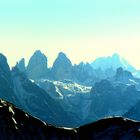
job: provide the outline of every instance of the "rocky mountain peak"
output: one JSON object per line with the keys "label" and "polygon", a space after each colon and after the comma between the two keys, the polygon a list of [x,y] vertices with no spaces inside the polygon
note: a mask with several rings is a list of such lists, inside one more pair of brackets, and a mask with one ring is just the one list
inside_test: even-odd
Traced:
{"label": "rocky mountain peak", "polygon": [[112,55],[112,58],[120,58],[121,56],[119,54],[115,53]]}
{"label": "rocky mountain peak", "polygon": [[58,54],[58,56],[55,61],[53,65],[53,66],[58,65],[63,65],[72,66],[72,63],[71,62],[65,53],[61,52]]}
{"label": "rocky mountain peak", "polygon": [[117,69],[116,74],[116,78],[118,79],[122,78],[120,79],[125,79],[132,78],[133,77],[131,73],[131,72],[124,70],[123,71],[123,67],[122,69],[121,67]]}
{"label": "rocky mountain peak", "polygon": [[30,59],[27,67],[27,75],[30,77],[28,78],[34,79],[38,79],[46,76],[47,68],[47,57],[39,50],[35,51],[35,52]]}
{"label": "rocky mountain peak", "polygon": [[53,74],[55,79],[59,80],[70,79],[72,78],[72,64],[68,57],[62,52],[61,51],[58,55],[58,56],[53,64],[52,71]]}
{"label": "rocky mountain peak", "polygon": [[66,54],[62,52],[61,51],[58,55],[59,58],[67,58]]}

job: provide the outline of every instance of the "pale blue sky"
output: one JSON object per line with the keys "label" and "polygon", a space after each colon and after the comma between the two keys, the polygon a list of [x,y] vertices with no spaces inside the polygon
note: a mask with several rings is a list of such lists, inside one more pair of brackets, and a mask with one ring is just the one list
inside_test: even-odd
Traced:
{"label": "pale blue sky", "polygon": [[83,60],[89,62],[93,60],[99,56],[105,56],[110,55],[117,52],[123,56],[128,59],[128,61],[138,68],[140,68],[139,56],[140,48],[140,0],[4,0],[0,2],[0,52],[4,53],[8,58],[10,65],[14,65],[19,58],[24,57],[28,60],[34,51],[39,49],[43,51],[49,58],[50,65],[54,61],[59,51],[65,51],[73,63],[77,63]]}

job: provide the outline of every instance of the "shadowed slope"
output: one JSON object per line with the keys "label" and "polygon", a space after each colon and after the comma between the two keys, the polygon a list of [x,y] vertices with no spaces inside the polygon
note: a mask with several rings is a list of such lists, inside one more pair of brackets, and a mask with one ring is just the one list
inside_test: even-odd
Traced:
{"label": "shadowed slope", "polygon": [[139,130],[140,126],[140,122],[135,122],[130,120],[124,119],[120,117],[104,119],[88,125],[75,129],[71,129],[57,128],[46,124],[36,119],[22,111],[16,108],[10,104],[2,100],[0,100],[0,139],[3,140],[55,140],[105,140],[113,140],[118,139],[116,140],[125,139],[130,140],[134,139],[135,140],[140,139],[140,134]]}

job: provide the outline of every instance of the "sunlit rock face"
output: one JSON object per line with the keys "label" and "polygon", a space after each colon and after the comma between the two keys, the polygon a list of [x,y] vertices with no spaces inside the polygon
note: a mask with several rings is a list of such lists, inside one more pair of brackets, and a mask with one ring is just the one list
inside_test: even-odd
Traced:
{"label": "sunlit rock face", "polygon": [[47,58],[42,52],[38,50],[38,51],[35,52],[29,61],[27,68],[27,71],[26,71],[29,78],[36,80],[37,79],[43,78],[47,76]]}
{"label": "sunlit rock face", "polygon": [[23,58],[18,62],[17,62],[16,66],[21,72],[25,72],[26,70],[25,63],[25,59]]}
{"label": "sunlit rock face", "polygon": [[80,85],[74,82],[69,80],[61,81],[42,80],[41,80],[39,81],[37,81],[36,84],[41,88],[45,90],[48,94],[52,98],[56,101],[57,101],[57,103],[61,105],[64,111],[67,112],[68,116],[72,119],[75,124],[72,123],[71,127],[76,127],[89,123],[88,118],[89,115],[91,111],[90,109],[91,101],[92,103],[92,98],[90,98],[90,93],[91,87],[87,87],[87,86]]}
{"label": "sunlit rock face", "polygon": [[72,79],[72,64],[71,62],[63,52],[60,52],[58,55],[58,56],[54,63],[52,67],[52,71],[54,79],[57,80]]}

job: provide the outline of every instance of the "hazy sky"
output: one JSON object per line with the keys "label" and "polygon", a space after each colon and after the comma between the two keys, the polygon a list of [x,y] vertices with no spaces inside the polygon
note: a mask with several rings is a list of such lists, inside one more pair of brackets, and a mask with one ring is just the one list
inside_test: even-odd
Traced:
{"label": "hazy sky", "polygon": [[140,1],[138,0],[0,0],[0,52],[4,53],[8,57],[8,61],[11,65],[15,65],[16,61],[23,57],[27,59],[27,61],[34,51],[40,49],[48,56],[50,65],[53,62],[57,55],[59,51],[64,51],[73,62],[73,63],[77,63],[83,60],[89,62],[93,60],[99,56],[104,56],[111,55],[116,52],[124,57],[137,68],[140,68]]}

